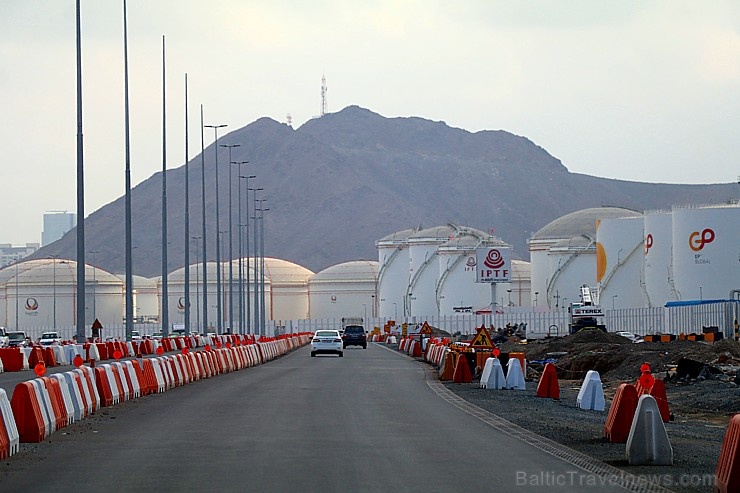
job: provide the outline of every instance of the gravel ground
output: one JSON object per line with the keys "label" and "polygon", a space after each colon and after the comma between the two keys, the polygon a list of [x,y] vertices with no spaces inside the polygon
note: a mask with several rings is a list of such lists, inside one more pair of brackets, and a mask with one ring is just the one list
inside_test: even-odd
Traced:
{"label": "gravel ground", "polygon": [[[665,425],[674,453],[674,466],[629,466],[626,459],[626,444],[610,444],[603,436],[606,418],[611,401],[607,401],[606,410],[602,412],[581,410],[575,406],[581,381],[560,381],[561,400],[536,398],[536,382],[528,382],[525,391],[480,389],[477,384],[464,384],[444,383],[447,388],[464,399],[480,407],[520,426],[634,475],[662,475],[663,486],[677,492],[713,492],[713,477],[726,429],[727,418],[713,416],[712,420],[676,415],[674,421]],[[720,382],[704,382],[712,386],[727,385]],[[669,391],[669,404],[672,395]]]}

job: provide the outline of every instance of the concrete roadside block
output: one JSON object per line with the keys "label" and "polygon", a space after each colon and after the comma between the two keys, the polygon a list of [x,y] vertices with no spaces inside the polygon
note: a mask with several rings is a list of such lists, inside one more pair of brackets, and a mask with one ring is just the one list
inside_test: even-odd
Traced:
{"label": "concrete roadside block", "polygon": [[[490,367],[488,374],[485,380],[481,377],[481,387],[484,388],[498,390],[506,388],[506,380],[504,376],[503,368],[499,359],[497,358],[489,358],[486,362],[486,367]],[[484,367],[484,374],[486,372]]]}
{"label": "concrete roadside block", "polygon": [[577,407],[588,410],[604,411],[605,407],[605,401],[602,384],[599,373],[594,370],[589,370],[586,375],[578,394],[577,399]]}
{"label": "concrete roadside block", "polygon": [[506,388],[518,390],[526,390],[526,386],[522,369],[522,365],[519,359],[515,358],[510,358],[507,363]]}
{"label": "concrete roadside block", "polygon": [[673,465],[673,451],[655,398],[649,395],[642,395],[639,400],[626,445],[626,457],[630,465]]}

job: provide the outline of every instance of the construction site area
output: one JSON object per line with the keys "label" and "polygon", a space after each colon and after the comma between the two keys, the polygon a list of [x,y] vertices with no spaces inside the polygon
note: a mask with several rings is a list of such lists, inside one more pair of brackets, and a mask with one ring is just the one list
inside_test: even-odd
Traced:
{"label": "construction site area", "polygon": [[[724,438],[732,415],[740,410],[740,342],[726,339],[715,342],[688,340],[684,337],[665,338],[666,342],[637,342],[614,333],[593,329],[558,338],[524,341],[512,337],[498,343],[492,353],[505,361],[510,356],[524,354],[526,364],[525,385],[517,389],[484,387],[481,380],[482,366],[471,363],[471,382],[457,383],[441,378],[445,386],[460,397],[523,428],[650,482],[665,488],[650,490],[685,492],[714,491],[714,477]],[[646,369],[649,364],[649,373],[664,386],[669,412],[664,424],[673,452],[673,465],[630,465],[626,456],[625,443],[613,443],[605,437],[605,425],[615,393],[621,384],[636,384]],[[576,402],[587,374],[591,369],[599,373],[605,401],[603,410],[582,409]],[[555,367],[560,398],[538,398],[537,388],[544,369],[549,362]],[[432,369],[440,378],[440,369],[433,364]]]}

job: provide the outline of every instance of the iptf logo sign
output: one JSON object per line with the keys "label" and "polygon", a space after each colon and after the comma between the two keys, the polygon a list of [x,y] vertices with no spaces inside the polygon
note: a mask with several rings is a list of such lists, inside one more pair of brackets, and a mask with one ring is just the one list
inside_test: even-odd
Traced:
{"label": "iptf logo sign", "polygon": [[707,228],[700,232],[696,231],[689,235],[689,246],[691,250],[697,252],[703,249],[705,245],[714,241],[715,237],[715,233],[711,228]]}
{"label": "iptf logo sign", "polygon": [[498,282],[509,282],[511,269],[510,252],[510,248],[483,248],[476,251],[477,278],[476,281],[489,283]]}
{"label": "iptf logo sign", "polygon": [[652,234],[648,234],[645,239],[645,255],[648,255],[650,248],[652,248],[654,241],[653,236]]}

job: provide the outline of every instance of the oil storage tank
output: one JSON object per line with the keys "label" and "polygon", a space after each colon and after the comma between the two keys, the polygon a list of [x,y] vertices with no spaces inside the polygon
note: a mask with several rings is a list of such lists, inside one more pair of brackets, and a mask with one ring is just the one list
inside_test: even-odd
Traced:
{"label": "oil storage tank", "polygon": [[644,218],[637,216],[625,218],[608,218],[597,221],[596,266],[596,278],[599,289],[600,303],[605,307],[617,308],[622,307],[641,307],[646,305],[646,294],[640,281],[640,275],[643,263],[644,240],[643,236]]}
{"label": "oil storage tank", "polygon": [[727,299],[731,290],[739,288],[740,280],[740,206],[735,204],[700,207],[674,207],[672,212],[673,218],[673,258],[675,287],[680,300],[694,300]]}
{"label": "oil storage tank", "polygon": [[409,229],[394,233],[376,241],[376,247],[378,251],[379,268],[378,273],[378,316],[388,318],[398,318],[403,317],[404,302],[409,281],[409,253],[408,240],[410,236],[418,231],[418,229]]}
{"label": "oil storage tank", "polygon": [[439,274],[437,252],[439,247],[457,236],[461,229],[456,226],[450,224],[422,230],[410,236],[408,241],[409,249],[409,270],[410,278],[405,295],[405,315],[426,317],[431,316],[437,316],[437,309],[435,293]]}
{"label": "oil storage tank", "polygon": [[644,250],[643,273],[644,284],[647,298],[645,305],[649,307],[664,306],[667,302],[678,300],[673,281],[672,249],[673,245],[672,222],[673,218],[670,211],[647,211],[644,216]]}
{"label": "oil storage tank", "polygon": [[309,281],[309,302],[311,319],[338,319],[348,315],[359,315],[365,318],[365,323],[369,322],[368,318],[375,318],[377,309],[376,281],[379,267],[376,261],[359,260],[338,264],[327,268],[314,275]]}

